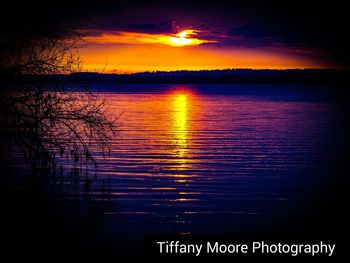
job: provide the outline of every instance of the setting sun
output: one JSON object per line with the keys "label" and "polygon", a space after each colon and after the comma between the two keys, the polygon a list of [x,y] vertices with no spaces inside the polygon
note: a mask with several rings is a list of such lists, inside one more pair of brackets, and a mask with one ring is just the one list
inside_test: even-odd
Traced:
{"label": "setting sun", "polygon": [[173,46],[177,46],[194,45],[198,45],[203,43],[214,42],[216,41],[213,41],[203,40],[195,38],[188,38],[188,36],[197,34],[197,31],[193,30],[184,30],[178,33],[177,33],[175,37],[169,37],[169,44]]}

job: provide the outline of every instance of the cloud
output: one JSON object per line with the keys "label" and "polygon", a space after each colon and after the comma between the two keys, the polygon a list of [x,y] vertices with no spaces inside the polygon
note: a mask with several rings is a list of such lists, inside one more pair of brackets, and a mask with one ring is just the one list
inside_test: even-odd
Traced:
{"label": "cloud", "polygon": [[137,23],[127,24],[121,27],[123,30],[133,32],[152,33],[173,33],[174,31],[174,21],[162,21],[164,22],[154,23]]}
{"label": "cloud", "polygon": [[176,34],[152,34],[148,33],[128,32],[119,32],[101,33],[85,31],[81,31],[86,35],[84,39],[87,43],[102,44],[160,44],[174,46],[201,45],[200,44],[216,42],[213,40],[208,40],[191,37],[196,35],[201,32],[194,30],[184,30]]}

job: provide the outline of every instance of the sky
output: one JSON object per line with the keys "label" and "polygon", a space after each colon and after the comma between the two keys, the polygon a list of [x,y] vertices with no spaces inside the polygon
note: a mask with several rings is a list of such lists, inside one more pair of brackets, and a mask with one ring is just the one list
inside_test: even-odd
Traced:
{"label": "sky", "polygon": [[[7,24],[4,28],[2,38],[18,37],[29,38],[38,35],[57,35],[64,28],[69,28],[83,37],[84,45],[77,51],[81,58],[83,70],[110,73],[128,73],[148,71],[198,70],[239,68],[266,69],[311,68],[348,68],[349,48],[349,35],[346,25],[349,19],[341,2],[333,1],[285,1],[182,1],[142,1],[138,0],[118,1],[77,1],[73,3],[63,1],[42,4],[34,0],[15,12],[15,2],[6,8],[0,22]],[[9,20],[6,16],[14,11],[18,19]]]}
{"label": "sky", "polygon": [[[279,43],[274,46],[247,46],[243,44],[237,44],[229,37],[224,36],[219,39],[216,35],[208,36],[204,34],[208,32],[197,31],[194,35],[186,37],[177,37],[189,30],[190,26],[186,26],[177,31],[164,33],[143,33],[128,31],[115,31],[106,33],[102,32],[93,36],[89,36],[85,37],[86,43],[86,47],[79,50],[85,70],[90,71],[125,73],[148,71],[198,70],[240,68],[266,69],[309,68],[325,68],[329,65],[315,57],[311,56],[313,51],[300,49],[295,50],[289,47],[281,46]],[[232,40],[233,43],[224,43]]]}

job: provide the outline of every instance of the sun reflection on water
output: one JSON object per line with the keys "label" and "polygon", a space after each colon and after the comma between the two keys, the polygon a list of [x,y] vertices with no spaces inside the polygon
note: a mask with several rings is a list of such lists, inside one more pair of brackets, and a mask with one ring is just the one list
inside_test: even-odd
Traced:
{"label": "sun reflection on water", "polygon": [[174,94],[173,101],[173,144],[176,146],[175,151],[176,156],[180,158],[180,163],[184,164],[186,163],[186,159],[188,152],[188,95],[180,93],[178,94]]}

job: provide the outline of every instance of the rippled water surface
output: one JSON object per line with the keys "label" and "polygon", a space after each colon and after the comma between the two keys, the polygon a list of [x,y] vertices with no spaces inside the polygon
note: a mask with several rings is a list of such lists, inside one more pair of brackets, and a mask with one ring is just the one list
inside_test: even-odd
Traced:
{"label": "rippled water surface", "polygon": [[[96,172],[92,167],[86,176],[91,179],[87,188],[83,169],[79,180],[69,171],[53,179],[47,192],[50,197],[67,200],[89,200],[90,204],[95,202],[95,207],[82,207],[82,213],[91,213],[103,217],[107,231],[115,231],[122,236],[131,232],[146,233],[182,233],[240,231],[252,231],[256,228],[263,228],[283,218],[290,217],[301,209],[307,194],[309,200],[312,192],[327,181],[322,173],[331,161],[328,150],[332,142],[334,113],[330,102],[306,99],[302,96],[298,97],[298,91],[292,96],[284,94],[274,96],[254,94],[226,94],[202,93],[199,86],[172,86],[171,88],[153,92],[146,92],[136,89],[128,92],[108,91],[100,94],[110,100],[112,111],[119,115],[119,131],[118,138],[112,142],[110,158],[98,157],[98,166]],[[66,185],[63,189],[56,184]],[[234,90],[238,87],[226,87]]]}

